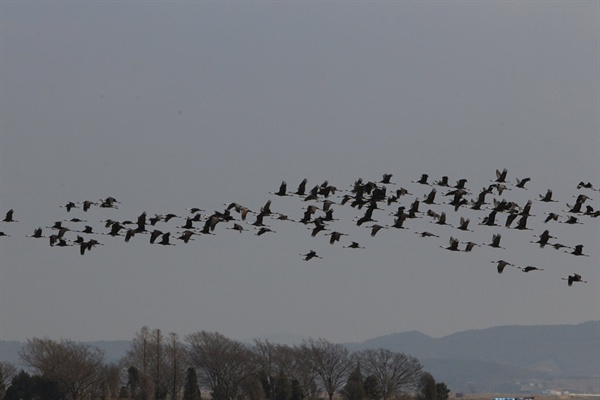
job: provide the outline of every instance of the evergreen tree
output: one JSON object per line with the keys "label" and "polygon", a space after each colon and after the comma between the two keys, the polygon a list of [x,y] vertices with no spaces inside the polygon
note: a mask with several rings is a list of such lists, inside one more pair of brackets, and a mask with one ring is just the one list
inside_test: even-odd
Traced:
{"label": "evergreen tree", "polygon": [[26,371],[22,371],[12,379],[10,387],[7,390],[3,400],[33,400],[37,399],[50,400],[59,400],[65,397],[63,393],[59,390],[57,383],[45,377],[37,375],[31,376]]}
{"label": "evergreen tree", "polygon": [[212,400],[231,400],[229,397],[225,386],[219,383],[217,383],[211,392],[211,396]]}
{"label": "evergreen tree", "polygon": [[271,400],[272,400],[272,379],[267,373],[265,370],[262,369],[257,372],[257,378],[260,383],[264,393],[266,399]]}
{"label": "evergreen tree", "polygon": [[373,375],[370,375],[365,378],[364,385],[365,395],[368,400],[378,400],[382,397],[379,388],[378,381],[377,377]]}
{"label": "evergreen tree", "polygon": [[273,393],[273,400],[289,400],[291,396],[291,386],[289,381],[286,375],[281,370],[275,379],[275,383]]}
{"label": "evergreen tree", "polygon": [[189,367],[186,372],[184,388],[183,400],[201,400],[201,393],[198,385],[198,381],[196,371],[194,367]]}
{"label": "evergreen tree", "polygon": [[417,400],[430,400],[437,399],[436,383],[432,375],[427,372],[423,372],[421,376],[417,385],[417,391],[416,396]]}
{"label": "evergreen tree", "polygon": [[437,383],[436,384],[436,400],[447,400],[449,397],[450,390],[445,383],[441,382]]}
{"label": "evergreen tree", "polygon": [[357,363],[355,368],[349,376],[346,384],[342,390],[341,393],[344,400],[364,400],[366,397],[365,387],[360,367],[360,363]]}
{"label": "evergreen tree", "polygon": [[304,399],[304,395],[302,387],[300,383],[297,379],[293,379],[291,383],[291,393],[290,400],[302,400]]}
{"label": "evergreen tree", "polygon": [[130,395],[132,398],[136,398],[140,382],[139,370],[136,367],[132,366],[127,369],[128,378],[127,387],[128,385]]}
{"label": "evergreen tree", "polygon": [[4,396],[6,390],[6,386],[4,383],[4,378],[3,373],[1,367],[0,369],[0,398],[1,400]]}

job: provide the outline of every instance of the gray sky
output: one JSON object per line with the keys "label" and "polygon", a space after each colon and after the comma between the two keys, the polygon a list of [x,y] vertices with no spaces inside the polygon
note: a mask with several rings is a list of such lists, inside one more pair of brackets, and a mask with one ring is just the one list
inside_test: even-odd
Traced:
{"label": "gray sky", "polygon": [[[566,220],[566,209],[581,192],[593,198],[585,204],[600,210],[600,192],[576,188],[581,180],[600,188],[600,2],[585,2],[102,2],[2,1],[0,11],[0,214],[14,208],[15,223],[0,222],[0,229],[11,236],[0,238],[0,339],[22,340],[36,336],[82,340],[130,339],[143,325],[182,335],[209,329],[240,340],[278,333],[325,338],[333,342],[354,341],[413,329],[438,338],[457,331],[509,324],[571,324],[600,319],[600,219],[580,216],[584,224],[543,223],[547,212],[554,211]],[[523,204],[533,199],[528,231],[478,225],[490,211],[421,204],[421,211],[446,212],[449,224],[456,225],[461,215],[471,220],[472,233],[434,224],[427,215],[405,222],[406,230],[386,229],[371,237],[368,228],[351,221],[365,211],[337,204],[330,228],[349,234],[331,246],[325,231],[312,238],[307,226],[289,221],[266,221],[276,233],[256,236],[250,215],[241,235],[222,222],[212,235],[197,236],[188,244],[175,240],[176,246],[150,245],[148,235],[137,235],[127,244],[122,237],[94,236],[104,244],[81,256],[76,247],[50,247],[47,239],[28,238],[35,228],[51,226],[55,221],[78,217],[87,223],[63,223],[75,230],[87,224],[104,233],[102,219],[135,220],[140,213],[189,215],[189,207],[223,211],[225,203],[237,202],[257,211],[271,198],[273,210],[298,220],[309,201],[271,195],[285,179],[291,192],[306,177],[308,190],[326,180],[340,190],[332,197],[337,203],[356,180],[379,181],[384,173],[394,174],[388,193],[405,186],[412,194],[373,214],[380,224],[393,224],[390,213],[429,192],[432,187],[411,183],[427,172],[432,182],[448,175],[451,184],[464,177],[472,199],[506,167],[510,191],[487,196]],[[529,243],[545,229],[566,245],[584,244],[585,258]],[[501,233],[504,250],[481,245],[470,253],[445,251],[449,237],[489,244],[494,233]],[[112,195],[121,202],[118,209],[66,210],[60,207],[69,201],[97,200]],[[491,262],[500,259],[545,269],[527,273],[511,267],[499,275]],[[569,286],[562,278],[577,271],[589,283]],[[176,235],[182,218],[155,226]],[[558,203],[545,203],[535,200],[551,188]],[[305,262],[299,254],[312,249],[324,258]],[[525,190],[514,187],[516,178],[532,177]],[[420,238],[414,231],[434,231],[440,238]],[[342,248],[354,239],[366,249]],[[439,186],[437,203],[450,201]]]}

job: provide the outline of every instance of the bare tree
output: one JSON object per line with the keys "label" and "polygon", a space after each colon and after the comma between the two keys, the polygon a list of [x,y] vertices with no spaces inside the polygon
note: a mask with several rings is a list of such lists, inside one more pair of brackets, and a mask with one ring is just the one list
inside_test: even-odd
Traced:
{"label": "bare tree", "polygon": [[169,333],[166,352],[166,361],[169,369],[168,374],[168,386],[171,400],[177,400],[184,387],[186,372],[188,366],[186,349],[176,333]]}
{"label": "bare tree", "polygon": [[251,351],[238,342],[227,338],[220,333],[201,331],[186,336],[185,341],[189,344],[188,353],[192,364],[197,368],[199,383],[211,390],[213,399],[218,400],[232,400],[237,396],[240,390],[240,386],[245,379],[252,376],[256,369],[256,365],[253,360],[253,356]]}
{"label": "bare tree", "polygon": [[135,333],[135,336],[131,342],[131,347],[121,362],[128,367],[131,394],[135,398],[141,400],[149,400],[153,390],[153,386],[150,373],[152,348],[151,347],[151,334],[150,330],[147,326],[143,326],[140,331]]}
{"label": "bare tree", "polygon": [[324,389],[331,400],[336,391],[340,390],[346,382],[347,377],[353,366],[349,351],[346,347],[340,344],[333,344],[324,339],[309,339],[304,341],[301,347],[303,355],[302,360],[313,369],[319,378]]}
{"label": "bare tree", "polygon": [[102,386],[96,390],[95,397],[93,394],[92,398],[107,399],[117,398],[120,390],[121,384],[121,371],[118,365],[113,363],[103,365],[101,372],[102,376]]}
{"label": "bare tree", "polygon": [[413,391],[421,378],[422,366],[416,358],[400,353],[395,352],[385,349],[368,349],[355,353],[366,376],[374,376],[377,380],[378,388],[383,400],[391,400],[395,395],[405,391]]}
{"label": "bare tree", "polygon": [[168,392],[168,386],[166,376],[168,369],[166,358],[167,355],[166,348],[165,338],[160,329],[155,329],[151,332],[150,339],[151,343],[150,348],[151,349],[150,354],[150,374],[154,388],[154,400],[161,400],[165,399]]}
{"label": "bare tree", "polygon": [[66,393],[74,400],[81,399],[99,389],[103,384],[103,370],[105,355],[101,349],[86,344],[64,339],[54,341],[47,338],[29,339],[19,353],[22,360],[26,365],[34,369],[39,375],[43,375],[56,382],[62,391]]}
{"label": "bare tree", "polygon": [[[277,359],[278,345],[272,343],[267,340],[263,341],[264,340],[255,339],[253,348],[254,358],[257,368],[257,379],[262,387],[262,394],[268,399],[273,399],[273,388],[274,378],[278,370]],[[256,393],[260,392],[253,385],[246,383],[246,387],[253,390],[246,390],[252,393],[252,397],[257,397]]]}
{"label": "bare tree", "polygon": [[312,364],[307,358],[310,359],[309,351],[308,347],[298,346],[291,348],[287,346],[281,349],[282,365],[289,366],[285,368],[291,372],[290,380],[294,383],[295,381],[300,390],[300,397],[303,399],[308,398],[306,399],[316,400],[318,397],[318,389],[317,380],[318,376],[315,369]]}
{"label": "bare tree", "polygon": [[317,375],[311,363],[303,360],[305,358],[309,358],[308,350],[300,347],[292,347],[280,344],[274,344],[266,340],[255,339],[253,349],[260,379],[267,398],[273,398],[274,383],[279,375],[283,373],[294,389],[297,389],[294,394],[296,398],[303,399],[307,397],[316,399],[318,390],[316,383]]}
{"label": "bare tree", "polygon": [[15,365],[9,362],[0,361],[0,398],[4,397],[4,392],[13,378],[18,373],[17,369]]}
{"label": "bare tree", "polygon": [[171,333],[166,337],[159,328],[151,331],[145,325],[136,335],[132,341],[131,348],[121,362],[128,368],[130,389],[132,397],[142,400],[147,400],[151,398],[155,400],[162,400],[169,397],[174,400],[178,398],[183,386],[185,378],[185,371],[188,365],[186,351],[177,334]]}

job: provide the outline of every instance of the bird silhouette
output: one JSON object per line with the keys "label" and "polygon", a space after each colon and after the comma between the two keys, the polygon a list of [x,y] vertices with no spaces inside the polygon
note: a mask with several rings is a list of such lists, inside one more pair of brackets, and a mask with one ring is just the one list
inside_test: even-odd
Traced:
{"label": "bird silhouette", "polygon": [[161,245],[166,245],[175,246],[175,244],[174,243],[170,243],[170,232],[167,232],[161,235],[161,241],[157,243]]}
{"label": "bird silhouette", "polygon": [[460,190],[464,190],[465,188],[465,186],[468,181],[467,179],[463,178],[462,178],[458,180],[457,181],[454,187],[454,188]]}
{"label": "bird silhouette", "polygon": [[6,222],[19,222],[13,219],[14,210],[12,209],[10,209],[6,214],[4,219],[1,221]]}
{"label": "bird silhouette", "polygon": [[304,201],[306,201],[317,200],[319,195],[320,187],[317,185],[310,190],[309,194],[304,197]]}
{"label": "bird silhouette", "polygon": [[580,181],[580,182],[577,186],[578,189],[585,188],[595,190],[592,184],[589,182],[585,183],[587,182]]}
{"label": "bird silhouette", "polygon": [[305,254],[301,254],[304,258],[305,261],[308,261],[314,258],[323,258],[318,255],[317,254],[314,250],[310,250],[309,252]]}
{"label": "bird silhouette", "polygon": [[529,272],[538,270],[542,271],[544,269],[532,266],[527,266],[525,267],[519,267],[523,272],[527,273]]}
{"label": "bird silhouette", "polygon": [[505,167],[502,171],[496,170],[496,178],[495,182],[497,182],[502,183],[506,181],[507,171],[507,170]]}
{"label": "bird silhouette", "polygon": [[358,242],[351,242],[351,244],[347,246],[342,246],[345,248],[351,248],[356,249],[361,248],[359,249],[364,249],[364,247],[360,246]]}
{"label": "bird silhouette", "polygon": [[437,219],[437,221],[435,223],[439,225],[446,225],[446,216],[445,212],[442,212]]}
{"label": "bird silhouette", "polygon": [[305,177],[298,186],[297,190],[296,190],[295,194],[299,196],[304,196],[305,194],[307,182],[307,180]]}
{"label": "bird silhouette", "polygon": [[330,244],[334,244],[335,242],[340,240],[342,236],[347,236],[347,234],[336,231],[334,231],[330,233]]}
{"label": "bird silhouette", "polygon": [[80,254],[84,256],[85,251],[90,251],[94,246],[99,245],[103,245],[103,243],[101,243],[94,239],[90,239],[86,242],[82,240],[79,244],[80,248]]}
{"label": "bird silhouette", "polygon": [[557,250],[560,250],[562,248],[570,248],[570,246],[564,245],[560,243],[552,243],[554,244],[549,244]]}
{"label": "bird silhouette", "polygon": [[465,249],[463,250],[466,252],[471,252],[474,247],[479,246],[478,244],[470,241],[465,243],[466,245]]}
{"label": "bird silhouette", "polygon": [[194,229],[193,223],[195,222],[195,218],[191,217],[187,217],[184,225],[177,227],[182,229],[189,230]]}
{"label": "bird silhouette", "polygon": [[41,227],[37,227],[39,228],[35,229],[33,234],[32,235],[28,235],[25,237],[41,238],[45,236],[42,236],[42,229]]}
{"label": "bird silhouette", "polygon": [[526,224],[527,226],[528,215],[522,215],[518,222],[517,221],[517,226],[515,226],[515,229],[524,230],[528,230],[531,228],[527,228]]}
{"label": "bird silhouette", "polygon": [[506,266],[514,266],[514,265],[504,260],[500,260],[496,261],[493,261],[491,262],[497,264],[497,270],[498,274],[501,274]]}
{"label": "bird silhouette", "polygon": [[516,187],[525,189],[525,184],[531,180],[531,178],[527,177],[522,179],[516,178],[517,182]]}
{"label": "bird silhouette", "polygon": [[422,202],[426,204],[435,204],[435,198],[437,191],[435,188],[431,188],[433,189],[427,194],[425,198]]}
{"label": "bird silhouette", "polygon": [[383,177],[380,183],[385,184],[391,184],[390,180],[393,175],[394,174],[383,174]]}
{"label": "bird silhouette", "polygon": [[442,176],[442,178],[438,181],[434,182],[434,184],[440,186],[449,187],[450,185],[449,186],[448,176]]}
{"label": "bird silhouette", "polygon": [[78,208],[74,202],[69,201],[69,202],[64,205],[59,206],[65,208],[66,208],[67,212],[70,212],[72,208]]}
{"label": "bird silhouette", "polygon": [[372,217],[372,216],[374,209],[375,208],[369,207],[361,218],[357,220],[356,224],[357,226],[361,226],[364,222],[375,222],[375,221]]}
{"label": "bird silhouette", "polygon": [[567,220],[563,221],[558,221],[567,224],[572,224],[570,225],[577,224],[581,224],[581,223],[577,217],[573,216],[569,216],[568,215]]}
{"label": "bird silhouette", "polygon": [[407,229],[403,226],[405,219],[406,221],[406,214],[401,214],[401,215],[394,219],[394,221],[393,225],[389,226],[397,229]]}
{"label": "bird silhouette", "polygon": [[495,210],[493,210],[482,220],[481,225],[492,226],[498,226],[495,222],[496,214],[497,216],[497,211]]}
{"label": "bird silhouette", "polygon": [[458,227],[457,228],[457,229],[465,231],[470,231],[468,228],[468,227],[470,220],[466,218],[462,217],[460,217],[460,222]]}
{"label": "bird silhouette", "polygon": [[83,206],[83,211],[86,212],[90,209],[92,205],[98,205],[97,203],[89,200],[86,200],[81,203]]}
{"label": "bird silhouette", "polygon": [[370,227],[371,229],[371,233],[369,234],[373,237],[382,229],[387,229],[387,227],[377,224],[375,224]]}
{"label": "bird silhouette", "polygon": [[261,227],[256,234],[256,236],[260,236],[266,233],[274,233],[276,232],[267,227]]}
{"label": "bird silhouette", "polygon": [[547,189],[547,191],[544,195],[540,194],[539,195],[539,200],[545,202],[557,202],[557,201],[552,199],[553,192],[551,189]]}
{"label": "bird silhouette", "polygon": [[244,229],[243,226],[237,223],[234,223],[233,227],[227,227],[227,229],[230,229],[238,231],[240,233],[245,230]]}
{"label": "bird silhouette", "polygon": [[559,221],[558,220],[560,216],[558,214],[551,212],[546,215],[549,215],[545,218],[544,223],[546,223],[552,220],[557,221]]}
{"label": "bird silhouette", "polygon": [[439,236],[427,231],[422,231],[424,232],[416,232],[414,233],[422,237],[439,237]]}
{"label": "bird silhouette", "polygon": [[562,278],[563,280],[567,280],[568,282],[568,286],[573,286],[571,285],[575,282],[587,283],[587,281],[582,280],[582,279],[581,275],[575,273],[572,275],[570,275],[566,278]]}
{"label": "bird silhouette", "polygon": [[163,232],[155,229],[155,230],[152,231],[150,237],[150,244],[154,244],[157,238],[164,234],[163,233]]}
{"label": "bird silhouette", "polygon": [[287,184],[285,181],[281,181],[283,182],[281,183],[278,191],[276,192],[270,192],[273,194],[279,196],[287,196]]}
{"label": "bird silhouette", "polygon": [[186,230],[182,232],[180,236],[179,236],[175,238],[183,241],[183,242],[187,244],[190,240],[193,240],[192,236],[198,234],[193,231],[189,230]]}
{"label": "bird silhouette", "polygon": [[102,200],[99,206],[102,208],[119,208],[115,205],[120,202],[118,201],[113,197],[109,197],[111,196],[108,197]]}
{"label": "bird silhouette", "polygon": [[129,242],[134,235],[138,232],[136,229],[127,229],[126,234],[125,232],[125,237],[124,241],[127,242]]}
{"label": "bird silhouette", "polygon": [[316,226],[312,229],[311,236],[314,237],[320,232],[326,230],[327,230],[326,226],[322,220],[323,219],[318,218],[313,221],[315,225]]}
{"label": "bird silhouette", "polygon": [[538,243],[542,249],[546,244],[548,244],[549,239],[554,238],[554,236],[551,236],[549,232],[549,230],[545,230],[539,236],[539,240],[534,242],[535,241],[531,241],[531,243]]}
{"label": "bird silhouette", "polygon": [[443,246],[439,246],[441,247],[448,250],[453,251],[459,251],[459,249],[458,247],[460,242],[459,241],[459,240],[452,237],[450,237],[449,242],[449,246],[445,247]]}
{"label": "bird silhouette", "polygon": [[271,200],[268,200],[260,210],[260,214],[265,215],[269,215],[272,213],[271,210]]}
{"label": "bird silhouette", "polygon": [[422,174],[420,179],[416,181],[413,181],[413,182],[421,184],[428,185],[428,183],[427,181],[429,176],[427,175],[429,174]]}
{"label": "bird silhouette", "polygon": [[500,246],[501,234],[493,234],[491,243],[487,244],[488,245],[495,248],[500,248],[504,249],[505,248]]}
{"label": "bird silhouette", "polygon": [[587,254],[583,254],[583,247],[585,247],[581,244],[579,244],[575,246],[572,252],[566,252],[577,256],[588,256]]}

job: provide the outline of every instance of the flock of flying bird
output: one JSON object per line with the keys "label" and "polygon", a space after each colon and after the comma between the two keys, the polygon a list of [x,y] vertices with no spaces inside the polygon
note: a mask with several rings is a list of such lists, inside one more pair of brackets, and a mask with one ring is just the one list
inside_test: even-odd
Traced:
{"label": "flock of flying bird", "polygon": [[[467,188],[467,179],[459,179],[452,185],[446,175],[430,183],[427,173],[411,183],[411,188],[419,188],[425,194],[415,196],[407,189],[392,181],[393,174],[384,174],[380,180],[364,182],[360,177],[347,189],[339,189],[326,181],[307,189],[308,179],[302,180],[294,191],[289,191],[286,182],[281,183],[278,190],[270,193],[275,198],[295,198],[303,203],[300,219],[294,219],[272,209],[272,198],[255,211],[236,202],[226,203],[223,210],[210,213],[196,207],[187,209],[187,215],[159,214],[149,217],[145,211],[132,220],[103,220],[101,229],[86,224],[86,220],[75,218],[55,222],[45,228],[39,227],[26,237],[48,239],[51,247],[64,247],[77,246],[81,255],[104,243],[97,239],[101,234],[120,238],[129,243],[136,236],[144,234],[149,236],[149,243],[167,246],[174,246],[173,238],[188,244],[195,236],[213,235],[222,227],[243,233],[254,229],[257,236],[275,232],[271,226],[273,220],[294,222],[309,227],[312,237],[327,235],[332,246],[351,234],[332,229],[336,220],[333,214],[337,207],[350,207],[355,210],[352,225],[370,230],[370,236],[374,237],[383,229],[406,230],[417,219],[428,219],[433,225],[454,227],[459,232],[473,232],[471,221],[463,215],[458,217],[459,224],[454,226],[449,223],[446,211],[440,211],[441,206],[457,215],[467,208],[482,215],[477,225],[525,231],[532,230],[528,226],[534,203],[558,203],[550,189],[521,205],[501,197],[511,190],[526,190],[530,178],[516,179],[516,184],[509,183],[506,169],[496,171],[496,177],[476,193]],[[543,222],[550,227],[534,237],[540,248],[549,247],[576,256],[586,257],[583,244],[566,245],[554,240],[550,226],[555,223],[575,225],[600,216],[600,211],[590,206],[591,192],[599,191],[591,183],[579,182],[574,202],[558,212],[547,212]],[[489,243],[462,242],[452,235],[448,245],[438,247],[455,252],[469,252],[482,245],[503,249],[501,233],[494,233]],[[94,207],[116,209],[120,203],[112,196],[98,201],[67,202],[63,206],[69,214],[75,209],[88,213]],[[510,266],[527,273],[544,269],[530,265],[522,267],[501,259],[493,262],[499,274]],[[15,211],[10,209],[1,222],[8,232],[0,231],[0,237],[11,237],[8,225],[17,223]],[[575,282],[585,282],[580,274],[573,273],[564,278],[570,287]],[[424,238],[439,238],[441,234],[425,230],[413,232]],[[174,233],[164,228],[170,220],[183,221]],[[300,255],[307,261],[321,257],[313,249]],[[342,248],[359,249],[366,248],[356,241],[351,240]],[[387,219],[391,223],[383,224],[382,219]]]}

